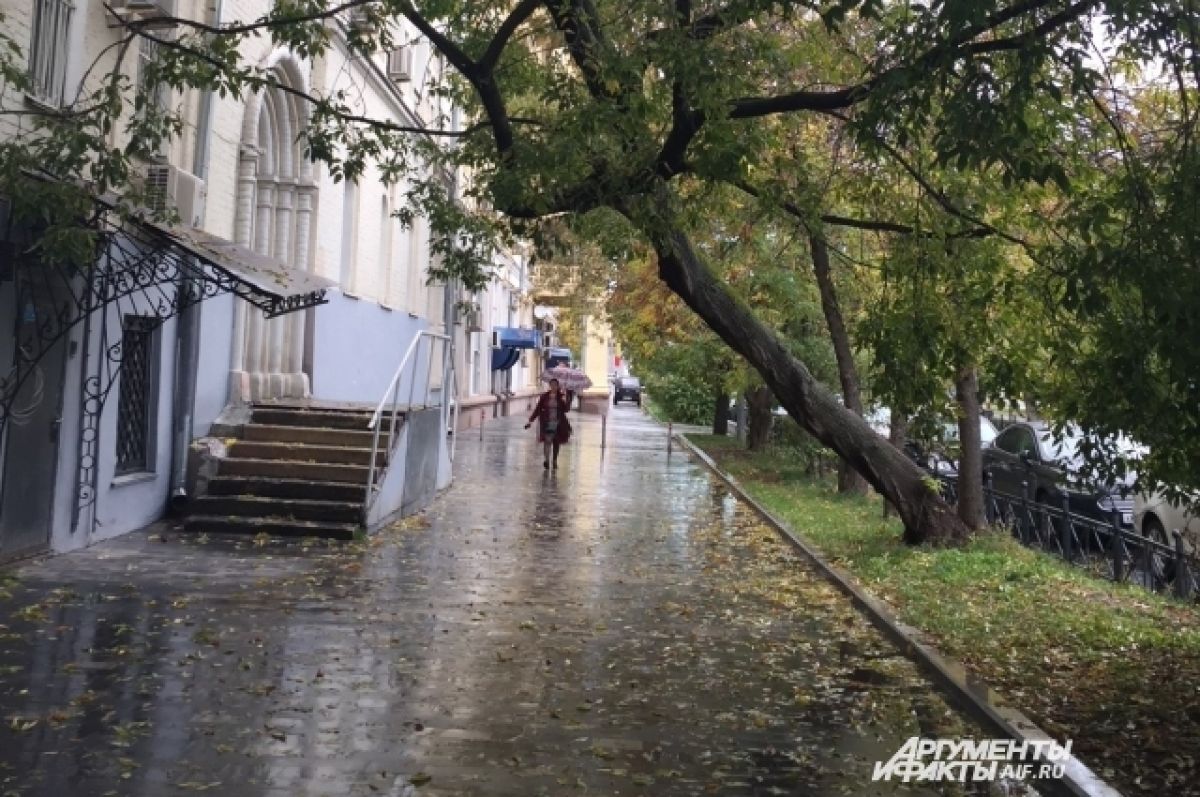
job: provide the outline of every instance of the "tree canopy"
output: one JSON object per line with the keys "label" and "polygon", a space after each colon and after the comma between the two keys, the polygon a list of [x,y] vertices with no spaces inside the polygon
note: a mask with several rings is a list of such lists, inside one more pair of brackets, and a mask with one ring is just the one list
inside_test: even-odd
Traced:
{"label": "tree canopy", "polygon": [[[754,367],[801,426],[847,461],[896,506],[913,539],[953,539],[966,531],[915,468],[821,386],[811,366],[757,309],[731,289],[721,268],[694,236],[713,190],[727,186],[810,225],[840,224],[909,236],[892,254],[953,288],[932,295],[954,304],[964,289],[984,304],[1022,282],[1045,302],[1048,347],[1060,373],[1046,391],[1061,411],[1102,431],[1123,431],[1157,446],[1149,472],[1200,482],[1200,410],[1195,359],[1197,278],[1197,16],[1191,0],[945,0],[941,2],[710,0],[516,0],[503,4],[473,0],[280,0],[263,18],[212,25],[181,19],[175,37],[132,23],[108,57],[118,60],[135,36],[156,38],[162,51],[154,77],[173,86],[244,95],[274,79],[243,56],[248,39],[261,36],[315,60],[328,54],[338,17],[354,6],[367,10],[376,25],[352,29],[351,46],[365,53],[396,44],[396,19],[428,39],[451,68],[436,90],[467,111],[467,127],[413,131],[386,120],[366,118],[342,96],[310,96],[309,153],[339,176],[354,176],[372,159],[390,176],[410,175],[414,205],[431,217],[441,276],[477,286],[495,234],[535,236],[541,223],[601,215],[653,249],[659,278],[732,350]],[[145,95],[113,69],[60,114],[39,115],[35,132],[0,149],[6,192],[28,170],[88,178],[101,190],[126,188],[135,151],[180,126],[173,114],[129,113]],[[826,164],[795,141],[815,139],[855,147],[854,176],[834,192],[820,177]],[[457,203],[420,163],[468,173],[465,204]],[[985,335],[995,328],[987,317],[960,320],[954,336]],[[888,216],[902,205],[880,199],[901,189],[917,192],[910,215]],[[23,80],[10,51],[2,73],[10,86]],[[78,213],[54,211],[48,226],[76,224]],[[996,341],[987,338],[968,347],[981,362]],[[1020,269],[996,252],[1006,246],[1027,260]],[[113,147],[111,131],[128,127],[128,145]],[[948,349],[929,350],[922,357],[958,356]]]}

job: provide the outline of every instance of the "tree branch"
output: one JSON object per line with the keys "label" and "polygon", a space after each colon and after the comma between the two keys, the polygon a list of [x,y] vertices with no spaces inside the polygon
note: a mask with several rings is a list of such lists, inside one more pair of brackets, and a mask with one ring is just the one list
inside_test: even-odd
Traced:
{"label": "tree branch", "polygon": [[535,13],[542,4],[542,0],[521,0],[500,25],[479,61],[478,66],[481,71],[488,73],[493,71],[510,39],[517,29]]}
{"label": "tree branch", "polygon": [[1036,39],[1060,27],[1076,20],[1093,8],[1100,4],[1100,0],[1080,0],[1057,14],[1050,17],[1030,30],[1009,37],[973,43],[961,48],[963,52],[973,55],[1021,49]]}
{"label": "tree branch", "polygon": [[[503,158],[512,152],[515,142],[515,135],[504,99],[494,79],[493,71],[490,67],[486,68],[471,60],[464,50],[435,28],[428,20],[424,18],[411,2],[404,2],[401,7],[401,12],[470,83],[477,93],[491,127],[494,141],[499,155]],[[494,56],[498,59],[504,45],[500,43]],[[514,20],[513,31],[519,25],[521,20]],[[519,9],[528,4],[523,1]],[[506,23],[514,18],[510,16]],[[505,29],[502,23],[501,32]]]}
{"label": "tree branch", "polygon": [[419,12],[411,2],[405,2],[400,5],[401,14],[411,22],[430,42],[457,70],[474,83],[478,65],[470,58],[464,50],[440,31]]}
{"label": "tree branch", "polygon": [[[906,235],[918,234],[924,236],[934,235],[931,231],[920,231],[910,225],[882,220],[861,219],[833,214],[823,214],[819,218],[825,224],[869,231],[892,233]],[[974,227],[966,230],[953,233],[946,237],[953,238],[977,238],[988,237],[994,234],[992,230],[981,227]]]}
{"label": "tree branch", "polygon": [[[752,20],[755,15],[771,8],[775,4],[769,0],[763,2],[732,2],[721,8],[692,21],[685,28],[685,34],[690,40],[703,41],[740,26]],[[661,28],[649,32],[645,37],[649,42],[666,37],[674,28]],[[809,3],[801,3],[800,5],[814,11],[816,6]]]}
{"label": "tree branch", "polygon": [[171,16],[140,20],[124,20],[108,1],[103,4],[110,17],[121,20],[120,25],[133,32],[141,33],[148,28],[160,27],[166,23],[189,28],[195,31],[215,35],[243,35],[276,28],[286,28],[294,25],[331,19],[348,10],[373,3],[378,0],[346,0],[339,5],[310,13],[275,17],[265,15],[250,23],[246,23],[215,26],[201,21],[188,18]]}
{"label": "tree branch", "polygon": [[[659,154],[656,159],[656,172],[661,176],[668,179],[683,169],[687,148],[702,124],[702,116],[693,112],[687,99],[683,75],[675,75],[672,84],[672,128],[665,139]],[[676,0],[676,18],[681,28],[688,29],[691,25],[691,0]]]}
{"label": "tree branch", "polygon": [[803,111],[826,111],[844,109],[863,101],[882,78],[878,77],[843,89],[828,91],[818,91],[802,90],[772,97],[738,99],[731,103],[729,117],[737,119],[758,117],[780,113]]}
{"label": "tree branch", "polygon": [[972,41],[1003,24],[1046,7],[1053,0],[1028,0],[991,15],[986,21],[970,28],[931,48],[911,63],[894,67],[860,83],[837,90],[823,91],[801,90],[771,97],[745,98],[731,101],[730,118],[751,118],[774,114],[801,111],[833,111],[845,109],[861,102],[883,81],[901,74],[929,69],[948,56],[968,56],[1019,49],[1059,27],[1074,21],[1099,4],[1101,0],[1080,0],[1025,32],[1009,37],[984,41]]}
{"label": "tree branch", "polygon": [[[993,226],[958,207],[939,189],[931,184],[908,160],[901,152],[881,135],[876,133],[872,137],[917,183],[945,212],[991,233],[998,237],[1022,247],[1030,256],[1037,260],[1030,243]],[[850,120],[843,114],[831,112],[828,114],[848,124]]]}
{"label": "tree branch", "polygon": [[[272,88],[305,101],[314,106],[330,107],[335,117],[346,122],[360,124],[380,130],[391,132],[416,134],[434,137],[465,138],[489,127],[488,123],[478,123],[462,130],[449,130],[397,124],[386,120],[347,112],[331,108],[327,99],[306,92],[275,80],[270,75],[256,74],[243,70],[241,77],[253,89]],[[226,73],[233,69],[230,65],[206,53],[189,46],[176,39],[159,36],[149,30],[139,30],[137,34],[165,48],[184,53]],[[536,120],[520,118],[509,121],[527,124],[539,124]]]}
{"label": "tree branch", "polygon": [[[826,224],[870,231],[907,235],[932,236],[933,231],[921,231],[910,225],[884,220],[861,219],[835,214],[823,214],[817,217],[822,223]],[[774,204],[808,228],[814,217],[795,204],[785,199]],[[994,228],[982,225],[977,225],[970,228],[952,233],[946,237],[953,238],[981,238],[999,234]],[[761,190],[742,179],[730,184],[750,196],[761,201],[766,201]]]}
{"label": "tree branch", "polygon": [[604,43],[598,32],[599,15],[590,0],[550,0],[545,4],[557,28],[563,36],[573,61],[579,69],[592,96],[597,98],[611,96],[602,80],[596,63],[588,53],[600,52]]}

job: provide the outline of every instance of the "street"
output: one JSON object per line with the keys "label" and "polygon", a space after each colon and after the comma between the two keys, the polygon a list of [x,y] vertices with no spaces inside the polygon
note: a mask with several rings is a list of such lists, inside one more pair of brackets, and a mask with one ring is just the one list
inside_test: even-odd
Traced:
{"label": "street", "polygon": [[947,705],[909,661],[714,478],[636,408],[623,406],[609,416],[607,448],[601,449],[598,416],[573,417],[576,433],[554,473],[543,472],[540,448],[515,416],[460,435],[454,484],[426,513],[359,543],[189,537],[165,524],[72,554],[0,571],[0,795],[155,795],[205,792],[223,795],[845,794],[942,793],[894,783],[870,783],[874,762],[888,760],[909,736],[992,736]]}

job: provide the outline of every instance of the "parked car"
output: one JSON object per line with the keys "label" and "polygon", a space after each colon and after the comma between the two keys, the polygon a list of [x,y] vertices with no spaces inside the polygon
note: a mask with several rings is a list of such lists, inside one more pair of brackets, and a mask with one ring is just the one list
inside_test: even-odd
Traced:
{"label": "parked car", "polygon": [[[984,478],[990,477],[995,491],[1021,497],[1023,483],[1028,484],[1030,500],[1057,507],[1065,494],[1071,513],[1106,522],[1111,521],[1114,510],[1120,513],[1121,523],[1133,526],[1134,502],[1131,489],[1135,479],[1134,474],[1129,474],[1117,484],[1100,484],[1098,479],[1086,473],[1082,450],[1085,439],[1078,427],[1067,427],[1061,439],[1057,439],[1048,425],[1041,422],[1019,422],[1006,427],[983,453]],[[1122,440],[1115,443],[1124,455],[1134,457],[1139,453],[1139,448],[1130,441]]]}
{"label": "parked car", "polygon": [[884,407],[873,407],[864,412],[864,419],[873,430],[878,434],[886,438],[890,436],[890,425],[891,413],[890,408]]}
{"label": "parked car", "polygon": [[1200,548],[1200,516],[1196,515],[1187,504],[1176,504],[1169,501],[1165,495],[1160,492],[1147,495],[1141,493],[1134,498],[1134,526],[1138,533],[1169,545],[1174,545],[1173,531],[1178,530],[1182,533],[1185,551],[1191,555]]}
{"label": "parked car", "polygon": [[641,407],[641,390],[640,381],[635,377],[625,376],[616,378],[614,383],[613,404],[615,406],[622,400],[631,400]]}
{"label": "parked car", "polygon": [[[905,443],[904,451],[917,465],[935,475],[948,476],[957,476],[958,462],[960,452],[958,423],[954,421],[943,423],[935,440],[910,440]],[[999,432],[990,420],[981,416],[980,421],[981,447],[986,448],[992,444]]]}
{"label": "parked car", "polygon": [[[958,444],[958,422],[948,421],[943,424],[935,438],[925,440],[910,438],[904,443],[903,452],[918,466],[936,475],[951,476],[957,474]],[[889,407],[879,406],[867,410],[864,414],[864,419],[877,434],[886,438],[891,436],[891,412]],[[994,439],[999,432],[989,419],[981,416],[981,445],[986,448]]]}

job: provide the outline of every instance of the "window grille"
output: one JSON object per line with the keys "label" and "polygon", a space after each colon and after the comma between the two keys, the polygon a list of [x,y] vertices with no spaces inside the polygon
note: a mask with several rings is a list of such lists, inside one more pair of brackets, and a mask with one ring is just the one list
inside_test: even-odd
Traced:
{"label": "window grille", "polygon": [[68,36],[75,5],[69,0],[35,0],[33,6],[32,39],[29,52],[29,66],[33,97],[39,101],[55,107],[63,106],[65,100],[67,57],[69,50]]}
{"label": "window grille", "polygon": [[155,363],[155,334],[159,321],[151,317],[128,315],[124,318],[122,334],[120,387],[118,409],[117,450],[117,469],[118,474],[151,470],[150,458],[151,422],[153,415]]}

